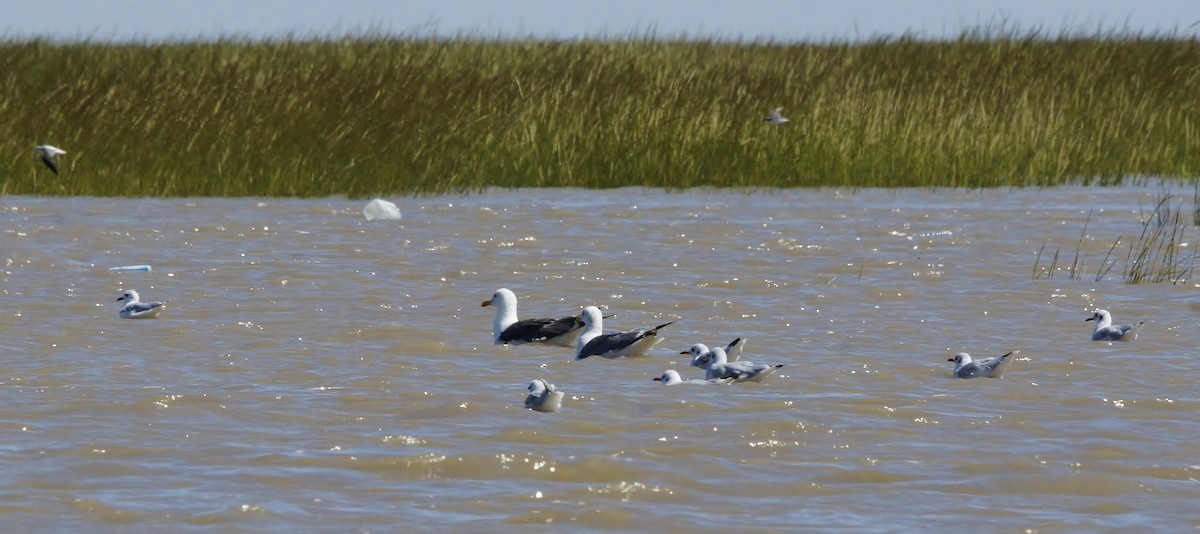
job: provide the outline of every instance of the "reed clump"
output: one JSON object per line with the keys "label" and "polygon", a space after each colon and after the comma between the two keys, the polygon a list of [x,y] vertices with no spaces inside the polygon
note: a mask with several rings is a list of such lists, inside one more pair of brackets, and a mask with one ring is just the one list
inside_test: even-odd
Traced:
{"label": "reed clump", "polygon": [[[1124,283],[1131,284],[1168,282],[1174,284],[1184,283],[1192,278],[1197,257],[1194,240],[1188,240],[1188,231],[1195,231],[1195,226],[1187,213],[1182,201],[1169,194],[1161,195],[1152,211],[1141,213],[1142,227],[1137,237],[1127,240],[1127,247],[1122,247],[1124,236],[1117,236],[1094,271],[1094,280],[1099,283],[1117,267],[1119,259],[1118,248],[1125,248],[1123,267],[1119,272]],[[1082,280],[1086,275],[1089,255],[1085,241],[1091,217],[1091,212],[1083,226],[1070,264],[1060,262],[1061,247],[1044,264],[1045,243],[1038,251],[1033,269],[1033,278],[1053,278],[1056,273],[1065,272],[1071,280]],[[1194,204],[1191,209],[1193,213],[1198,209]]]}
{"label": "reed clump", "polygon": [[[795,44],[674,41],[643,38],[569,42],[359,38],[237,42],[131,44],[0,42],[1,153],[6,155],[0,192],[7,194],[156,196],[324,196],[468,192],[490,187],[932,187],[1048,186],[1069,183],[1113,184],[1130,177],[1184,178],[1200,174],[1200,42],[1168,36],[1047,36],[969,33],[949,43],[900,39],[858,43]],[[67,150],[59,177],[40,167],[31,147],[47,142]],[[780,105],[791,122],[776,126],[761,122],[767,110]]]}

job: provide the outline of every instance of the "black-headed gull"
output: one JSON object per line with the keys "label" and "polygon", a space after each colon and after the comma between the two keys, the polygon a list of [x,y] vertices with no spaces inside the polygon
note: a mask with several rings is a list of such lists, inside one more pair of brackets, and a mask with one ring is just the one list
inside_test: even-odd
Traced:
{"label": "black-headed gull", "polygon": [[528,394],[524,401],[524,406],[528,409],[541,412],[557,412],[561,406],[561,402],[564,394],[553,385],[542,379],[535,379],[528,386]]}
{"label": "black-headed gull", "polygon": [[773,365],[757,364],[747,361],[729,362],[725,350],[720,347],[714,347],[707,354],[700,356],[699,366],[706,370],[706,378],[710,380],[733,379],[734,383],[747,381],[760,382],[776,370],[782,367],[782,364]]}
{"label": "black-headed gull", "polygon": [[975,362],[968,353],[959,353],[947,360],[955,362],[954,376],[958,378],[967,379],[981,377],[1000,378],[1011,358],[1021,351],[1017,350],[998,357],[994,357]]}
{"label": "black-headed gull", "polygon": [[481,306],[493,306],[497,309],[493,324],[494,344],[510,344],[517,345],[529,343],[541,343],[569,347],[575,346],[582,332],[583,324],[578,316],[570,316],[557,319],[543,318],[517,320],[517,299],[514,293],[506,288],[501,288],[496,291],[491,299],[482,302]]}
{"label": "black-headed gull", "polygon": [[1144,322],[1140,322],[1136,324],[1129,324],[1113,326],[1110,313],[1106,310],[1097,310],[1094,314],[1084,321],[1096,321],[1092,336],[1092,341],[1129,341],[1137,338],[1137,334]]}
{"label": "black-headed gull", "polygon": [[647,351],[662,340],[657,334],[660,329],[674,323],[673,321],[651,328],[641,328],[623,332],[607,334],[603,334],[603,316],[596,306],[589,306],[583,309],[582,318],[584,329],[578,340],[576,359],[580,360],[592,356],[599,356],[609,359],[644,356]]}
{"label": "black-headed gull", "polygon": [[63,150],[51,145],[39,145],[34,147],[34,150],[40,153],[41,159],[45,165],[51,169],[55,174],[59,173],[55,160],[57,156],[66,154],[66,151]]}
{"label": "black-headed gull", "polygon": [[770,111],[769,115],[762,120],[765,122],[776,125],[783,124],[789,122],[787,118],[782,116],[783,107],[776,107]]}
{"label": "black-headed gull", "polygon": [[143,319],[156,317],[164,308],[166,301],[160,302],[141,302],[138,292],[134,290],[127,290],[122,296],[117,299],[117,302],[125,302],[119,312],[119,317],[127,319]]}

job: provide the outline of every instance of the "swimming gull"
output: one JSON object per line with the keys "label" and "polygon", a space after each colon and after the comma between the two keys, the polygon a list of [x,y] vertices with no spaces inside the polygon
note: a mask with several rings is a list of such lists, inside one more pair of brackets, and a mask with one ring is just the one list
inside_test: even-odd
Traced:
{"label": "swimming gull", "polygon": [[650,348],[659,343],[661,339],[657,334],[660,329],[674,323],[673,321],[649,329],[641,328],[623,332],[607,334],[603,334],[603,316],[597,307],[589,306],[583,309],[582,318],[584,327],[578,341],[576,359],[580,360],[592,356],[599,356],[610,359],[629,357],[644,356]]}
{"label": "swimming gull", "polygon": [[[700,358],[709,352],[709,348],[704,343],[695,343],[686,351],[681,351],[680,354],[687,354],[691,355],[691,365],[697,367],[703,367],[700,363]],[[726,354],[728,359],[735,362],[739,360],[745,345],[746,339],[742,337],[738,337],[725,347]]]}
{"label": "swimming gull", "polygon": [[55,160],[57,156],[66,154],[66,151],[63,150],[51,145],[39,145],[34,147],[34,150],[40,153],[42,162],[56,174],[59,173]]}
{"label": "swimming gull", "polygon": [[122,296],[117,299],[117,303],[123,301],[126,303],[120,308],[119,317],[127,319],[143,319],[156,317],[164,308],[166,301],[160,302],[141,302],[138,292],[134,290],[128,290]]}
{"label": "swimming gull", "polygon": [[542,412],[557,412],[561,406],[561,402],[564,394],[553,385],[542,379],[535,379],[529,384],[528,389],[529,393],[525,399],[524,404],[527,409]]}
{"label": "swimming gull", "polygon": [[967,353],[959,353],[947,360],[955,362],[954,375],[958,378],[967,379],[979,377],[1000,378],[1011,358],[1021,351],[1017,350],[998,357],[987,358],[977,362],[973,361],[971,356]]}
{"label": "swimming gull", "polygon": [[482,302],[481,306],[495,306],[496,312],[493,324],[494,344],[506,344],[519,345],[529,343],[541,343],[569,347],[576,345],[582,330],[583,325],[578,316],[570,316],[557,319],[543,318],[517,320],[517,299],[513,292],[505,288],[501,288],[496,291],[491,299]]}
{"label": "swimming gull", "polygon": [[706,378],[710,380],[717,379],[731,379],[735,382],[742,382],[747,381],[760,382],[776,370],[781,368],[783,364],[772,365],[762,364],[757,364],[747,361],[729,362],[724,348],[714,347],[706,354],[700,357],[700,367],[706,369]]}
{"label": "swimming gull", "polygon": [[661,376],[652,378],[655,381],[660,381],[663,385],[698,384],[705,385],[722,384],[732,382],[730,379],[718,379],[686,380],[681,377],[677,371],[673,370],[666,370]]}
{"label": "swimming gull", "polygon": [[776,125],[783,124],[789,122],[789,119],[782,116],[783,107],[776,107],[770,111],[769,115],[762,120],[765,122]]}
{"label": "swimming gull", "polygon": [[1110,313],[1106,310],[1097,310],[1097,311],[1085,321],[1096,321],[1092,336],[1092,341],[1129,341],[1137,338],[1138,331],[1145,321],[1135,324],[1129,324],[1113,326]]}

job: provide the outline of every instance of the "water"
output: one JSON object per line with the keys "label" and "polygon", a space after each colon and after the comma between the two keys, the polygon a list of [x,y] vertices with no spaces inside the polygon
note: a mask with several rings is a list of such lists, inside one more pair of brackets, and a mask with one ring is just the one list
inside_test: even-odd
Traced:
{"label": "water", "polygon": [[[1193,283],[1123,285],[1118,268],[1097,283],[1094,272],[1114,239],[1140,232],[1140,213],[1153,207],[1159,188],[962,191],[949,190],[722,192],[537,190],[397,200],[403,221],[364,221],[358,200],[1,198],[4,356],[0,374],[0,509],[8,530],[186,530],[516,532],[538,525],[593,531],[951,530],[1178,530],[1200,527],[1200,424],[1195,363],[1200,295]],[[492,308],[479,307],[500,286],[518,293],[521,317],[566,315],[592,303],[607,307],[609,330],[675,321],[649,359],[572,361],[569,349],[491,345]],[[698,378],[678,352],[697,342],[719,345],[746,335],[746,360],[786,365],[762,384],[662,387],[650,379],[669,367]],[[1020,348],[1004,379],[952,380],[946,359],[963,350],[983,358]],[[1070,263],[1088,214],[1086,277],[1033,278],[1035,255],[1045,241]],[[1096,306],[1111,310],[1117,321],[1148,321],[1137,342],[1091,343],[1088,317]],[[562,411],[548,415],[523,409],[525,387],[540,376],[567,392]],[[147,300],[173,299],[157,320],[119,320],[116,297],[134,288]],[[152,264],[151,272],[112,272],[110,266]]]}

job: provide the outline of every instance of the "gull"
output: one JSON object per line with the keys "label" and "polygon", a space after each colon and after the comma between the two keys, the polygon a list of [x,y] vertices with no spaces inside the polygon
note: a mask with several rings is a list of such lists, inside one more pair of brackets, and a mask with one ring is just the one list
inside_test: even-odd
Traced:
{"label": "gull", "polygon": [[674,323],[673,321],[649,329],[641,328],[623,332],[607,334],[603,333],[603,316],[597,307],[589,306],[583,309],[582,318],[584,325],[583,332],[578,339],[576,361],[592,356],[599,356],[609,359],[628,357],[644,356],[648,350],[661,341],[657,334],[660,329]]}
{"label": "gull", "polygon": [[1092,336],[1092,341],[1129,341],[1137,338],[1137,334],[1144,321],[1136,324],[1129,324],[1112,326],[1112,319],[1110,313],[1106,310],[1097,310],[1097,311],[1085,321],[1096,321]]}
{"label": "gull", "polygon": [[703,385],[722,384],[732,382],[731,378],[723,380],[719,379],[687,380],[682,379],[678,372],[674,370],[666,370],[661,376],[652,378],[653,381],[659,381],[666,386],[685,384],[699,384]]}
{"label": "gull", "polygon": [[34,147],[34,150],[40,153],[42,162],[56,174],[59,172],[55,161],[56,156],[66,154],[65,151],[51,145],[39,145]]}
{"label": "gull", "polygon": [[783,124],[789,122],[787,118],[782,116],[783,107],[776,107],[770,111],[769,115],[762,120],[765,122],[776,125]]}
{"label": "gull", "polygon": [[983,376],[991,378],[1001,378],[1010,358],[1020,352],[1020,350],[1010,352],[998,357],[987,358],[977,362],[973,361],[971,356],[967,353],[959,353],[947,360],[955,362],[954,372],[955,377],[965,379],[974,378]]}
{"label": "gull", "polygon": [[557,412],[561,406],[561,402],[564,394],[553,385],[542,379],[535,379],[529,384],[528,389],[529,393],[525,399],[524,404],[527,409],[542,412]]}
{"label": "gull", "polygon": [[156,317],[164,308],[167,301],[159,302],[141,302],[138,292],[134,290],[129,290],[116,300],[119,302],[123,301],[126,303],[120,308],[119,317],[127,319],[143,319]]}
{"label": "gull", "polygon": [[496,291],[491,299],[482,302],[481,306],[495,306],[497,312],[493,323],[494,345],[506,344],[519,345],[529,343],[541,343],[569,347],[576,345],[582,330],[582,324],[578,316],[570,316],[557,319],[544,318],[517,320],[517,299],[513,292],[505,288],[501,288]]}
{"label": "gull", "polygon": [[700,367],[706,369],[706,379],[712,380],[733,379],[733,382],[742,382],[747,381],[760,382],[769,375],[784,365],[780,364],[776,365],[756,364],[747,361],[729,362],[725,350],[719,346],[711,349],[709,353],[700,357]]}
{"label": "gull", "polygon": [[[691,365],[697,367],[702,367],[700,364],[700,358],[709,352],[709,348],[704,343],[693,344],[687,351],[682,351],[678,354],[687,354],[691,355]],[[739,337],[728,344],[725,348],[726,354],[730,361],[738,361],[745,345],[745,338]]]}

